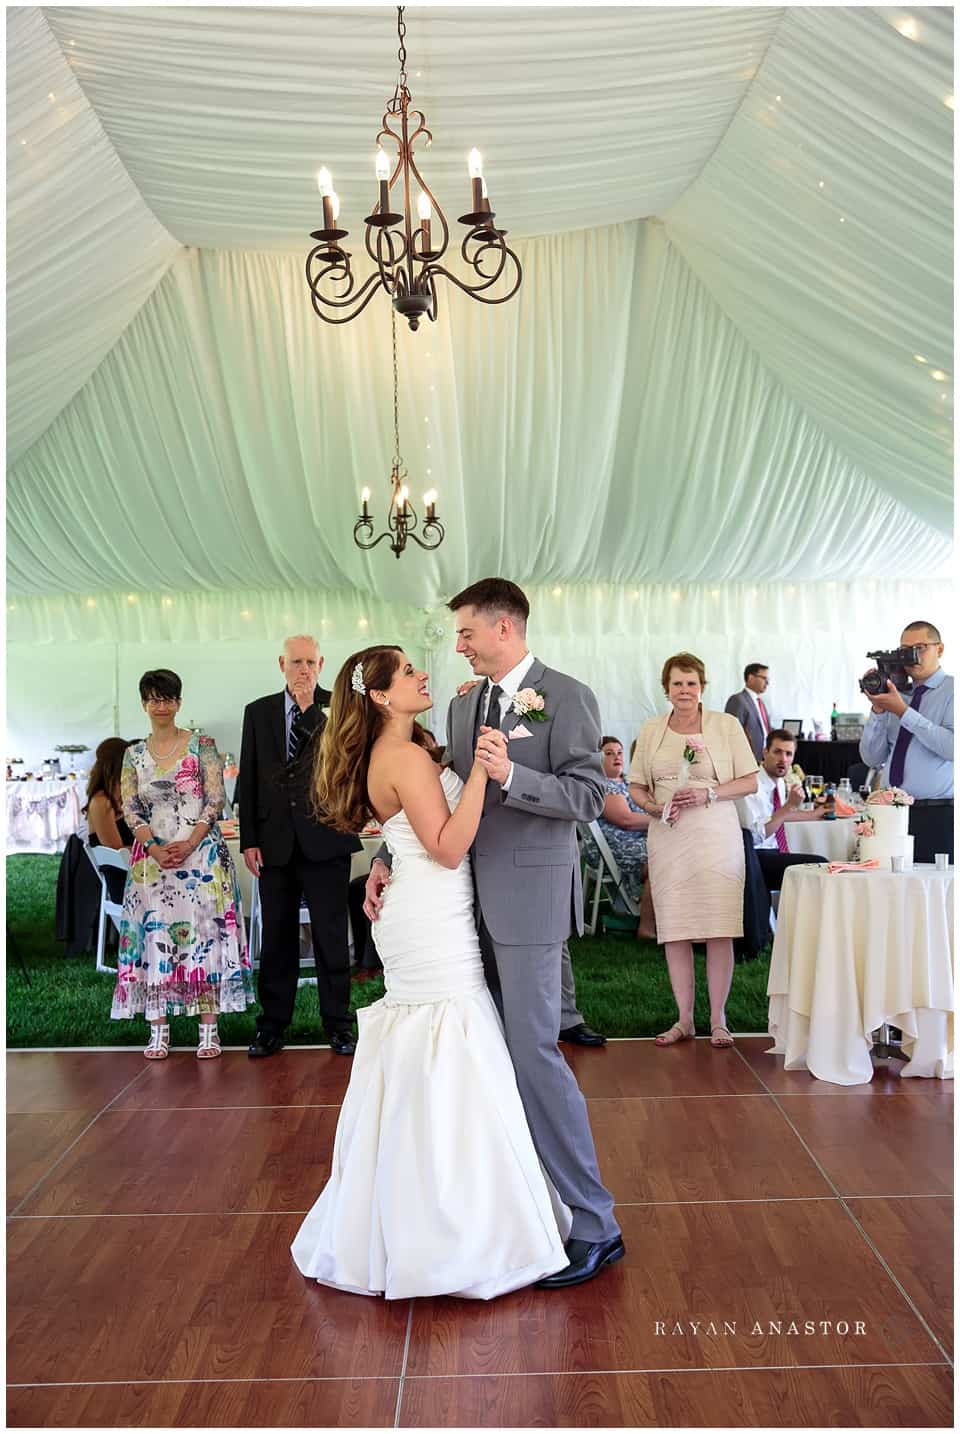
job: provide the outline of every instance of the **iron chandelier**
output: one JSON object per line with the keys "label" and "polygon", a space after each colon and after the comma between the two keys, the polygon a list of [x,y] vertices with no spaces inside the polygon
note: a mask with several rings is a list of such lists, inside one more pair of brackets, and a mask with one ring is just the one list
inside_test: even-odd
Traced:
{"label": "iron chandelier", "polygon": [[[350,231],[338,228],[339,202],[329,170],[322,167],[317,176],[323,206],[323,227],[310,234],[317,242],[306,259],[306,276],[315,313],[328,323],[344,323],[357,318],[381,287],[388,293],[397,312],[416,330],[422,317],[437,320],[436,279],[441,275],[476,300],[489,304],[505,303],[518,291],[523,273],[517,255],[503,242],[507,231],[496,228],[482,172],[482,157],[475,148],[469,155],[468,168],[471,184],[471,210],[457,220],[467,229],[460,246],[460,257],[476,277],[474,283],[463,281],[442,264],[450,239],[447,219],[418,168],[413,154],[416,141],[423,136],[428,147],[433,140],[422,112],[412,108],[412,97],[407,86],[404,8],[397,6],[400,70],[393,97],[389,100],[377,139],[376,176],[379,187],[378,203],[365,220],[364,247],[377,269],[357,288],[349,252],[340,245]],[[498,298],[489,291],[501,278],[510,287]],[[402,197],[402,211],[392,208],[394,186]],[[393,165],[382,144],[395,144],[397,153]]]}

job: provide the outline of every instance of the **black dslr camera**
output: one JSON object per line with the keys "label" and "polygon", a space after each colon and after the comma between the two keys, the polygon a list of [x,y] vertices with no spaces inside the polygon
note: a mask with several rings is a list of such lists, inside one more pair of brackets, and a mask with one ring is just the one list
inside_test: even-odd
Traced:
{"label": "black dslr camera", "polygon": [[913,687],[912,679],[905,670],[907,666],[917,665],[921,660],[921,648],[916,646],[904,646],[893,650],[868,652],[866,657],[876,663],[876,668],[866,673],[859,683],[860,690],[865,694],[872,697],[885,692],[887,680],[891,681],[900,694],[910,693]]}

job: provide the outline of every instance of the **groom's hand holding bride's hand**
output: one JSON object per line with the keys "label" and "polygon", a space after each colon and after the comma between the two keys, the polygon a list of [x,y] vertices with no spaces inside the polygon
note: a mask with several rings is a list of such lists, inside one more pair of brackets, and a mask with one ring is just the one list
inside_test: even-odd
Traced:
{"label": "groom's hand holding bride's hand", "polygon": [[373,859],[365,888],[365,898],[363,908],[364,913],[371,922],[376,921],[380,915],[383,903],[383,893],[390,879],[390,870],[380,858]]}
{"label": "groom's hand holding bride's hand", "polygon": [[500,729],[481,726],[476,756],[490,779],[502,785],[507,779],[512,765],[508,753],[506,736]]}

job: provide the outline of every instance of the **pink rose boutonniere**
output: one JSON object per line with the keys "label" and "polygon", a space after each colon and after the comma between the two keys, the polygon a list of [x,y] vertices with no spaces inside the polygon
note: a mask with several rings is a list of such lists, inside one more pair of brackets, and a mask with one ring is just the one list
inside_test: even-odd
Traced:
{"label": "pink rose boutonniere", "polygon": [[548,720],[548,715],[545,710],[545,697],[543,693],[531,688],[523,688],[516,693],[510,705],[510,710],[523,718],[527,718],[532,721],[543,721]]}

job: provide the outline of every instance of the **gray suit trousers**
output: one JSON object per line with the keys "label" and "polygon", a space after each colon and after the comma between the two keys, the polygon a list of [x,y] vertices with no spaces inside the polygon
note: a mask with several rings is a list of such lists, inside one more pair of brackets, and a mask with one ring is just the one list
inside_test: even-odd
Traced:
{"label": "gray suit trousers", "polygon": [[481,922],[480,937],[488,980],[504,1021],[505,1035],[535,1148],[562,1201],[572,1210],[572,1237],[592,1242],[607,1241],[619,1233],[612,1194],[602,1185],[584,1096],[556,1043],[561,1021],[561,944],[508,946],[493,941],[485,925]]}

